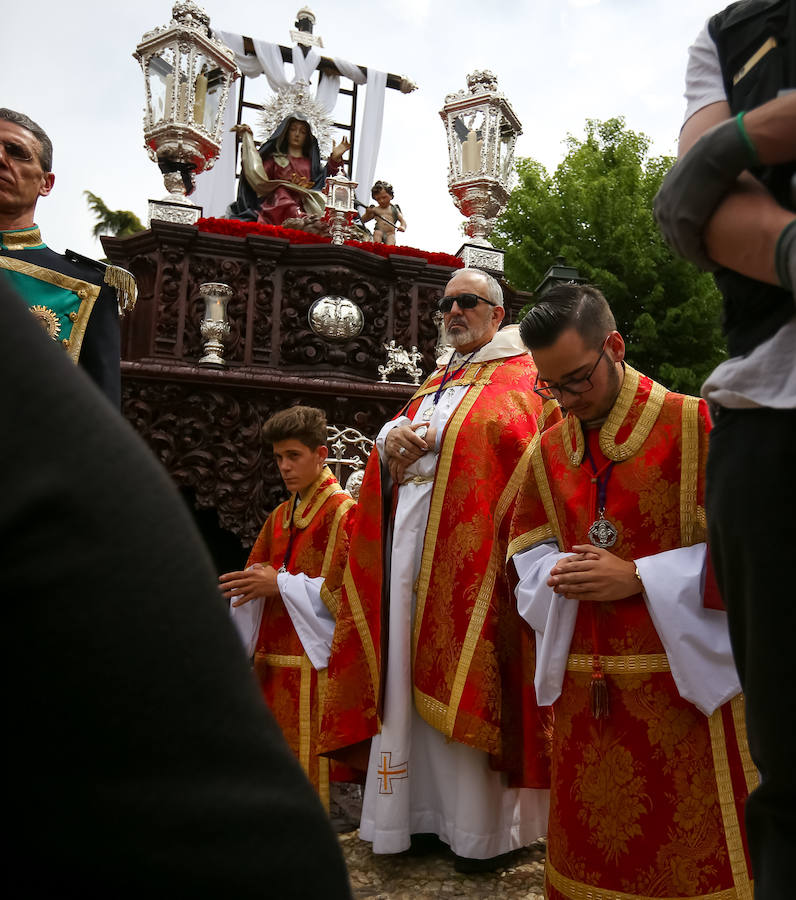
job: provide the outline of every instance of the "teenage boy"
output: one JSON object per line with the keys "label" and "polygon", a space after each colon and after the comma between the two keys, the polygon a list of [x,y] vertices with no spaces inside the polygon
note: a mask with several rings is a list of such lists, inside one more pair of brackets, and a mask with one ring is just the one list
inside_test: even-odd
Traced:
{"label": "teenage boy", "polygon": [[318,757],[316,749],[326,683],[326,673],[337,608],[337,593],[345,564],[355,501],[345,493],[325,462],[328,455],[326,415],[319,409],[297,406],[277,412],[262,426],[263,441],[272,445],[274,457],[290,497],[270,513],[248,558],[245,570],[225,573],[219,579],[223,595],[231,600],[232,612],[251,653],[263,695],[286,738],[327,808],[329,803],[329,780],[350,781],[355,779],[346,767]]}

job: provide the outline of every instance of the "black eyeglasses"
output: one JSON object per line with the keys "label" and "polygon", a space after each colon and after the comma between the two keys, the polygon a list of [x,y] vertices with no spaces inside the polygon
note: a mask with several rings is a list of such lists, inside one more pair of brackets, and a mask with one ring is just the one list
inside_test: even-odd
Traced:
{"label": "black eyeglasses", "polygon": [[564,393],[575,395],[584,394],[593,388],[591,378],[605,353],[607,340],[603,342],[603,348],[591,370],[584,376],[556,384],[541,380],[537,374],[534,386],[534,391],[543,398],[560,400]]}
{"label": "black eyeglasses", "polygon": [[31,162],[34,158],[32,154],[21,144],[11,141],[0,141],[0,145],[2,146],[7,157],[16,161],[23,162]]}
{"label": "black eyeglasses", "polygon": [[491,301],[484,297],[471,293],[464,293],[454,296],[445,296],[438,301],[438,308],[441,312],[446,313],[451,311],[454,300],[461,309],[469,309],[474,308],[480,300],[491,306],[498,306],[495,302]]}

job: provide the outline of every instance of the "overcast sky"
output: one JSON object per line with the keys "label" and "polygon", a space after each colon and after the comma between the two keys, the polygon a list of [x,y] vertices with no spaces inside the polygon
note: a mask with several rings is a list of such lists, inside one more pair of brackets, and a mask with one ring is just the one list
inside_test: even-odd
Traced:
{"label": "overcast sky", "polygon": [[[409,226],[401,242],[429,250],[455,252],[461,244],[460,216],[447,193],[447,146],[439,113],[446,94],[466,87],[465,75],[474,69],[491,68],[524,127],[516,153],[536,158],[552,171],[562,158],[566,134],[582,135],[585,119],[625,116],[628,126],[652,137],[654,154],[674,154],[684,107],[682,96],[687,49],[708,16],[722,7],[716,0],[527,0],[458,0],[379,0],[369,5],[361,0],[312,0],[325,54],[406,76],[420,87],[409,96],[388,89],[382,143],[376,177],[391,181]],[[53,139],[56,182],[52,195],[39,201],[37,219],[48,245],[61,252],[68,247],[96,257],[103,252],[90,233],[94,222],[81,192],[87,189],[99,194],[112,209],[131,209],[145,221],[148,199],[165,195],[161,175],[143,149],[144,76],[131,54],[144,32],[169,21],[172,4],[165,0],[137,0],[133,3],[86,0],[14,3],[4,0],[0,44],[4,75],[0,104],[24,112],[40,123]],[[286,44],[301,0],[206,0],[202,5],[216,28]],[[263,77],[247,83],[253,95],[270,95]]]}

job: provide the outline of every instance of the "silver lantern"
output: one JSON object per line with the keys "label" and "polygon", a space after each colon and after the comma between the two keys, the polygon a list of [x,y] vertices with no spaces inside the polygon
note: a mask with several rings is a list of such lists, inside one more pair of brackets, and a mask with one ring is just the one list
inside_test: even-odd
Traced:
{"label": "silver lantern", "polygon": [[344,170],[341,168],[337,175],[328,177],[325,184],[326,208],[325,217],[331,226],[332,244],[343,244],[349,232],[349,227],[355,215],[355,190],[358,183],[346,178]]}
{"label": "silver lantern", "polygon": [[239,76],[232,51],[210,36],[209,16],[191,0],[179,0],[173,5],[171,22],[144,34],[133,55],[139,62],[144,74],[146,89],[144,128],[145,145],[150,158],[159,164],[169,195],[160,202],[150,201],[150,217],[185,223],[194,223],[201,214],[201,209],[192,205],[187,197],[193,189],[195,175],[213,166],[221,148],[224,111],[231,82]]}
{"label": "silver lantern", "polygon": [[449,190],[457,207],[469,220],[464,228],[470,240],[458,251],[466,264],[503,273],[503,254],[491,247],[488,237],[509,196],[516,140],[522,132],[521,124],[508,101],[498,90],[496,77],[491,71],[474,71],[467,78],[467,89],[448,95],[440,114],[446,126],[449,155]]}

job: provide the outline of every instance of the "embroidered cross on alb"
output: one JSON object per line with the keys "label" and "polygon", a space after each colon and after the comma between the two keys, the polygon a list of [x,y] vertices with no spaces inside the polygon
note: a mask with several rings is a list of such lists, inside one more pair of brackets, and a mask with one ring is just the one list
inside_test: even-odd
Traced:
{"label": "embroidered cross on alb", "polygon": [[392,794],[392,779],[406,779],[408,776],[408,766],[406,762],[392,766],[391,760],[392,752],[382,752],[381,757],[381,766],[377,771],[379,778],[379,794]]}

